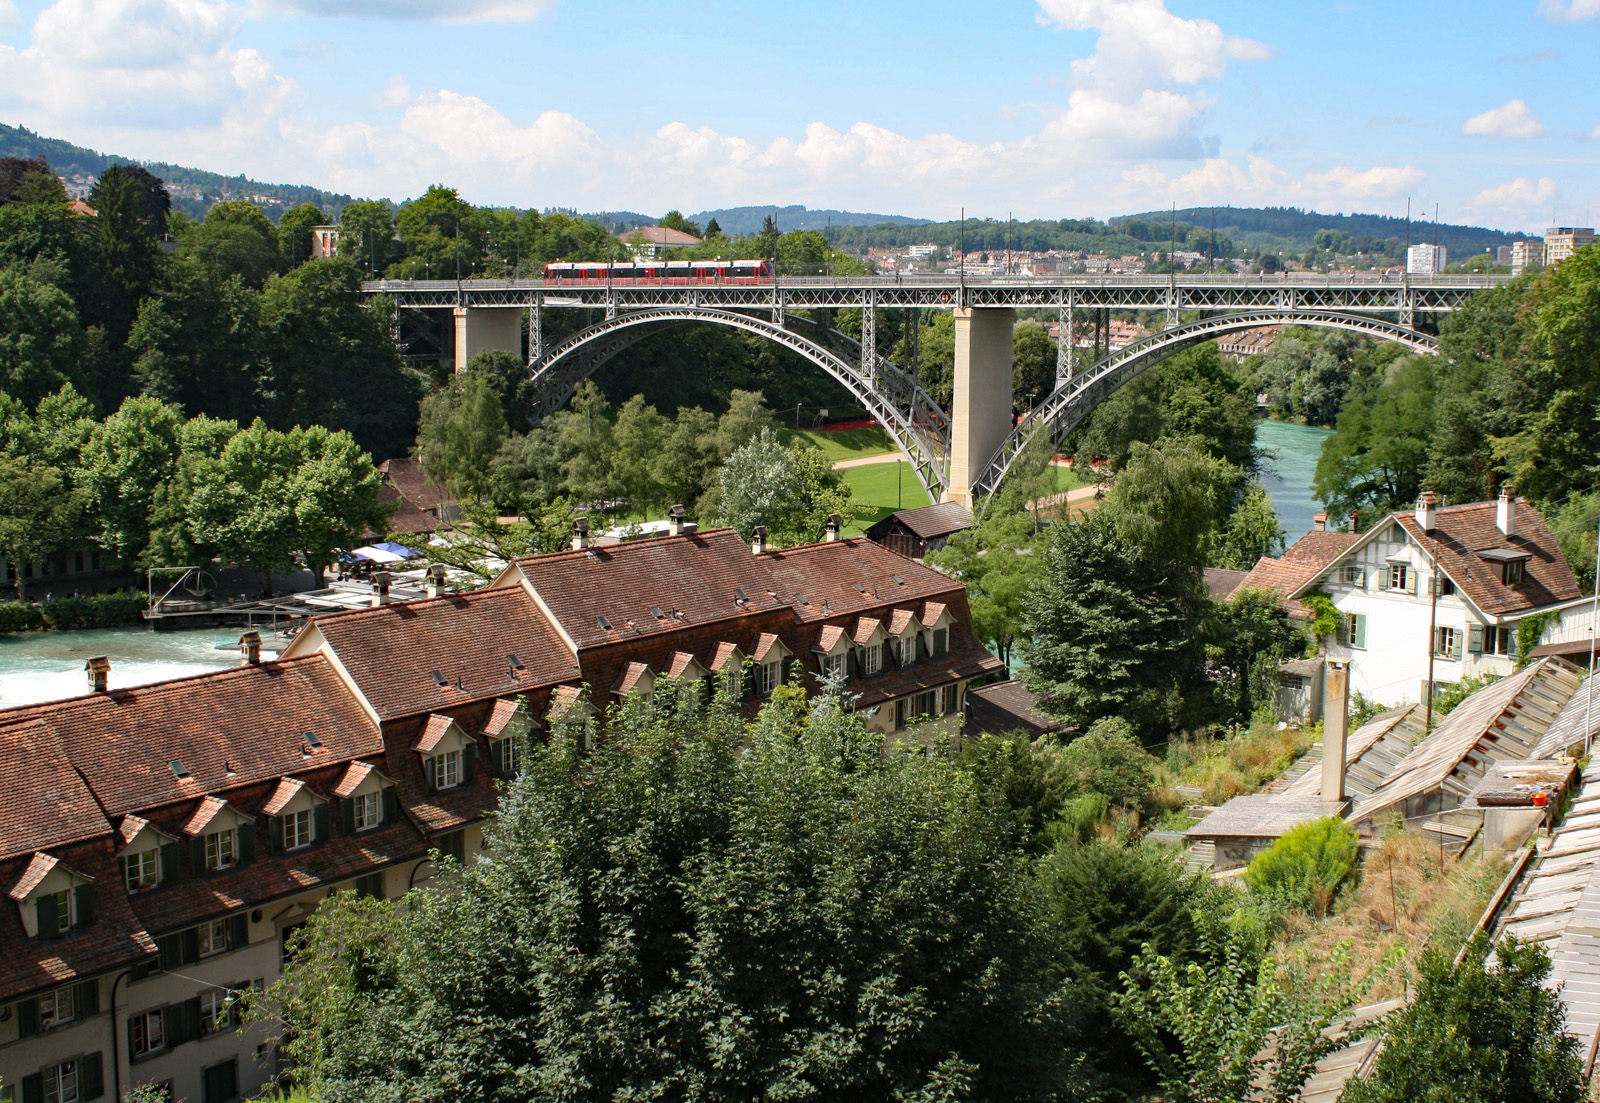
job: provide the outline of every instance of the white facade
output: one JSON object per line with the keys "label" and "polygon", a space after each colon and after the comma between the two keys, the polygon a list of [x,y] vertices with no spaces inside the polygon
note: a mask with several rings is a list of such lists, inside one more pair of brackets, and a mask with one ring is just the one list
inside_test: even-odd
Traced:
{"label": "white facade", "polygon": [[1545,262],[1545,243],[1541,240],[1518,240],[1511,245],[1510,262],[1512,277],[1520,276],[1526,269],[1542,267]]}
{"label": "white facade", "polygon": [[1446,247],[1427,244],[1411,245],[1407,251],[1407,270],[1408,274],[1432,275],[1441,272],[1447,265],[1448,251]]}

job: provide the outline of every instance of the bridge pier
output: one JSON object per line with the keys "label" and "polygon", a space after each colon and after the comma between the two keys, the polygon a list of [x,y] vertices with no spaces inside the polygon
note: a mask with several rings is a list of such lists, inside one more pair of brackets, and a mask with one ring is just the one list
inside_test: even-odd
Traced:
{"label": "bridge pier", "polygon": [[949,476],[941,500],[973,508],[973,484],[1010,433],[1013,386],[1013,330],[1015,311],[1010,308],[962,308],[955,309],[954,379]]}
{"label": "bridge pier", "polygon": [[457,374],[464,372],[471,358],[479,352],[491,350],[506,350],[520,355],[522,351],[521,312],[514,309],[455,307],[454,312],[454,368]]}

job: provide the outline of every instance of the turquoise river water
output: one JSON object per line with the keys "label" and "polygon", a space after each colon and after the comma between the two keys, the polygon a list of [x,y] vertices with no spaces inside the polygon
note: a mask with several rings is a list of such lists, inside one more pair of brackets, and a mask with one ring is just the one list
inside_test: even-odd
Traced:
{"label": "turquoise river water", "polygon": [[[85,660],[101,654],[111,658],[110,686],[120,688],[189,675],[237,664],[239,652],[216,649],[217,642],[230,640],[228,631],[211,629],[157,632],[142,627],[0,636],[0,708],[54,700],[86,692]],[[1330,433],[1326,430],[1264,420],[1258,430],[1257,443],[1271,453],[1263,478],[1290,543],[1311,528],[1313,515],[1320,507],[1311,494],[1310,485],[1322,442]]]}

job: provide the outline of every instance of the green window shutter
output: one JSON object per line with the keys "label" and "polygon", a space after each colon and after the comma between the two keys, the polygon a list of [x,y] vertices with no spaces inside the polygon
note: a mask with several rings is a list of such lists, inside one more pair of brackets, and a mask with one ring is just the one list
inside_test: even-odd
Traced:
{"label": "green window shutter", "polygon": [[435,760],[431,755],[423,759],[424,773],[424,788],[427,793],[431,794],[436,791],[435,774]]}
{"label": "green window shutter", "polygon": [[75,916],[75,929],[84,929],[94,922],[94,897],[92,884],[78,885],[74,890]]}
{"label": "green window shutter", "polygon": [[1379,567],[1377,572],[1378,576],[1378,588],[1381,592],[1390,589],[1391,570],[1387,565]]}
{"label": "green window shutter", "polygon": [[1468,626],[1468,651],[1473,654],[1482,654],[1484,650],[1484,629],[1482,625],[1473,624]]}
{"label": "green window shutter", "polygon": [[164,887],[178,882],[181,878],[181,849],[178,843],[170,843],[160,847],[160,882]]}
{"label": "green window shutter", "polygon": [[182,934],[169,934],[157,938],[160,968],[164,971],[169,971],[181,967],[183,960],[183,952]]}
{"label": "green window shutter", "polygon": [[128,1060],[131,1065],[141,1059],[137,1056],[136,1035],[136,1017],[129,1017],[127,1021],[127,1043]]}
{"label": "green window shutter", "polygon": [[267,847],[268,853],[275,856],[282,853],[284,844],[284,826],[282,817],[275,815],[268,817],[268,840]]}
{"label": "green window shutter", "polygon": [[316,805],[313,811],[313,833],[314,841],[319,843],[328,841],[331,837],[331,810],[328,804],[324,803]]}
{"label": "green window shutter", "polygon": [[230,917],[230,946],[235,949],[247,946],[249,942],[248,917],[246,913],[242,912]]}
{"label": "green window shutter", "polygon": [[58,913],[55,898],[51,895],[47,895],[37,899],[37,937],[44,939],[54,938],[59,934]]}
{"label": "green window shutter", "polygon": [[354,814],[354,798],[344,798],[339,801],[341,825],[342,832],[347,836],[351,836],[355,833]]}
{"label": "green window shutter", "polygon": [[1352,642],[1352,622],[1348,616],[1341,616],[1338,621],[1334,637],[1336,644],[1345,645]]}
{"label": "green window shutter", "polygon": [[386,824],[397,822],[399,816],[397,792],[392,785],[384,789],[382,795],[383,820]]}
{"label": "green window shutter", "polygon": [[146,978],[159,967],[159,961],[146,958],[135,963],[131,968],[130,979],[134,981],[139,981]]}
{"label": "green window shutter", "polygon": [[181,942],[180,965],[186,966],[194,963],[199,960],[198,928],[191,928],[181,933]]}
{"label": "green window shutter", "polygon": [[190,856],[191,870],[194,875],[198,876],[206,872],[205,857],[205,847],[203,835],[196,835],[190,841]]}
{"label": "green window shutter", "polygon": [[43,1103],[44,1097],[42,1074],[35,1073],[22,1078],[21,1084],[22,1094],[21,1092],[22,1103]]}
{"label": "green window shutter", "polygon": [[99,1013],[99,983],[95,980],[88,980],[76,986],[74,995],[77,1017],[81,1018]]}
{"label": "green window shutter", "polygon": [[119,886],[125,890],[128,882],[127,877],[127,871],[128,861],[126,857],[122,856],[118,856],[117,863]]}
{"label": "green window shutter", "polygon": [[1417,571],[1413,568],[1408,567],[1405,573],[1406,583],[1406,592],[1413,595],[1417,593]]}
{"label": "green window shutter", "polygon": [[503,776],[505,772],[504,761],[505,756],[504,751],[506,741],[502,739],[490,739],[491,771],[496,776]]}
{"label": "green window shutter", "polygon": [[19,1034],[23,1037],[27,1037],[37,1034],[39,1030],[38,1005],[36,1000],[28,999],[20,1002],[17,1006],[19,1022]]}
{"label": "green window shutter", "polygon": [[254,860],[256,845],[256,829],[253,821],[241,824],[237,831],[237,860],[239,864],[246,864]]}
{"label": "green window shutter", "polygon": [[84,1055],[80,1060],[80,1098],[87,1102],[97,1099],[104,1095],[104,1086],[102,1062],[102,1054],[98,1051]]}
{"label": "green window shutter", "polygon": [[473,782],[475,778],[476,766],[477,748],[475,744],[469,743],[462,748],[462,780],[465,785]]}
{"label": "green window shutter", "polygon": [[1353,645],[1358,648],[1366,648],[1366,635],[1367,617],[1363,614],[1356,614],[1353,621]]}
{"label": "green window shutter", "polygon": [[182,1023],[182,1035],[185,1041],[201,1038],[201,1016],[200,1001],[198,996],[179,1004]]}

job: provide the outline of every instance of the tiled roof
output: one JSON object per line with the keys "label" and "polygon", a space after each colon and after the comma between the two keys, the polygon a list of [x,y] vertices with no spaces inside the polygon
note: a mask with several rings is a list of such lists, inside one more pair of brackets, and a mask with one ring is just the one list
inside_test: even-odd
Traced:
{"label": "tiled roof", "polygon": [[78,773],[72,768],[60,740],[49,726],[35,720],[0,729],[0,778],[5,779],[6,795],[4,815],[0,815],[0,860],[107,834],[111,826]]}
{"label": "tiled roof", "polygon": [[883,626],[880,619],[869,617],[859,617],[856,622],[852,637],[855,643],[863,646],[867,645],[874,635]]}
{"label": "tiled roof", "polygon": [[1305,534],[1279,558],[1262,557],[1251,571],[1234,587],[1229,596],[1248,590],[1264,590],[1276,593],[1286,600],[1292,616],[1310,617],[1310,611],[1300,603],[1287,600],[1335,561],[1362,537],[1357,534],[1315,530]]}
{"label": "tiled roof", "polygon": [[923,626],[931,626],[936,624],[945,614],[947,610],[947,603],[929,601],[924,603],[920,619]]}
{"label": "tiled roof", "polygon": [[35,851],[27,865],[8,890],[8,896],[15,901],[22,901],[59,865],[59,859],[47,853]]}
{"label": "tiled roof", "polygon": [[183,825],[182,830],[185,835],[194,836],[201,834],[228,804],[226,799],[215,796],[205,796],[201,800],[190,817]]}
{"label": "tiled roof", "polygon": [[[302,772],[319,761],[335,761],[380,750],[377,728],[323,656],[309,657],[247,666],[0,712],[0,748],[11,748],[19,729],[6,721],[39,721],[51,730],[108,815],[115,817],[266,779]],[[316,732],[323,746],[311,759],[302,754],[305,731]],[[72,818],[88,823],[97,817],[79,804]],[[179,760],[189,776],[180,779],[169,764]],[[102,816],[96,834],[110,830]]]}
{"label": "tiled roof", "polygon": [[973,514],[965,507],[956,503],[936,503],[927,506],[895,512],[890,518],[904,525],[920,538],[924,540],[966,530],[973,526]]}
{"label": "tiled roof", "polygon": [[[319,616],[311,623],[383,720],[449,708],[497,696],[506,696],[578,677],[578,668],[571,654],[524,590],[519,587],[485,590]],[[525,669],[513,672],[510,657],[515,654]],[[433,675],[437,670],[448,684],[441,686]]]}
{"label": "tiled roof", "polygon": [[[787,600],[795,600],[795,611],[802,621],[824,620],[886,605],[909,604],[963,590],[961,582],[862,537],[784,549],[761,557],[772,574],[776,591]],[[795,595],[803,595],[806,603],[800,605]],[[921,618],[925,624],[932,623],[926,614]]]}
{"label": "tiled roof", "polygon": [[722,642],[717,644],[709,666],[711,671],[720,673],[734,658],[743,658],[743,653],[736,643],[728,642]]}
{"label": "tiled roof", "polygon": [[306,786],[303,780],[286,777],[279,780],[272,794],[260,809],[262,814],[272,816],[280,814],[290,801]]}
{"label": "tiled roof", "polygon": [[1244,582],[1250,572],[1246,571],[1217,568],[1205,568],[1203,572],[1204,581],[1212,598],[1219,601],[1226,600],[1228,596]]}
{"label": "tiled roof", "polygon": [[496,699],[488,717],[484,724],[484,733],[491,736],[499,735],[519,713],[520,707],[518,700]]}
{"label": "tiled roof", "polygon": [[771,633],[761,633],[758,637],[756,646],[752,654],[753,662],[764,663],[768,661],[768,656],[775,651],[786,654],[787,650],[778,635]]}
{"label": "tiled roof", "polygon": [[844,627],[835,625],[824,625],[820,632],[817,645],[817,649],[830,654],[841,639],[847,635]]}
{"label": "tiled roof", "polygon": [[1061,722],[1045,715],[1038,707],[1037,699],[1031,690],[1020,679],[1009,679],[970,689],[967,694],[968,723],[971,729],[998,734],[1015,729],[1026,729],[1043,733],[1061,728]]}
{"label": "tiled roof", "polygon": [[150,821],[137,815],[130,814],[123,816],[118,826],[118,837],[123,845],[130,843],[149,825]]}
{"label": "tiled roof", "polygon": [[1279,837],[1296,826],[1322,818],[1329,813],[1320,800],[1313,798],[1287,798],[1280,794],[1252,794],[1234,797],[1186,831],[1186,836],[1193,838],[1243,837]]}
{"label": "tiled roof", "polygon": [[419,460],[411,457],[397,457],[382,462],[376,466],[405,500],[421,510],[425,510],[454,505],[455,501],[445,489],[430,481],[423,472]]}
{"label": "tiled roof", "polygon": [[668,672],[672,678],[681,678],[696,667],[700,665],[695,657],[691,652],[683,651],[676,651],[672,653]]}
{"label": "tiled roof", "polygon": [[897,608],[890,614],[889,629],[890,634],[898,636],[904,634],[913,624],[916,620],[916,615],[912,610]]}
{"label": "tiled roof", "polygon": [[650,673],[648,665],[644,663],[635,661],[627,664],[622,673],[612,687],[612,693],[623,696],[633,691],[641,680],[645,679]]}
{"label": "tiled roof", "polygon": [[[394,505],[394,511],[384,523],[382,532],[413,535],[434,532],[442,526],[443,522],[420,509],[400,494],[394,486],[387,484],[379,488],[378,503],[384,506]],[[368,536],[379,536],[376,532]]]}
{"label": "tiled roof", "polygon": [[427,717],[422,729],[412,746],[413,750],[425,754],[434,750],[445,735],[456,722],[452,717],[434,714]]}
{"label": "tiled roof", "polygon": [[[788,604],[789,594],[774,592],[765,556],[757,557],[733,529],[720,529],[679,537],[661,537],[584,550],[567,551],[516,560],[516,567],[580,649],[681,630],[684,626],[710,623]],[[739,591],[749,600],[746,606],[738,604]],[[665,614],[658,619],[652,608]]]}
{"label": "tiled roof", "polygon": [[[1425,534],[1411,511],[1395,514],[1398,524],[1435,559],[1457,588],[1487,615],[1495,616],[1523,611],[1578,598],[1583,595],[1549,527],[1531,505],[1519,499],[1514,502],[1515,536],[1506,537],[1496,525],[1497,502],[1488,502],[1438,508],[1434,528]],[[1525,582],[1512,589],[1502,583],[1493,567],[1478,556],[1481,551],[1503,549],[1528,553]]]}
{"label": "tiled roof", "polygon": [[332,791],[332,796],[339,800],[349,797],[376,768],[371,763],[356,761],[349,763],[340,779]]}

